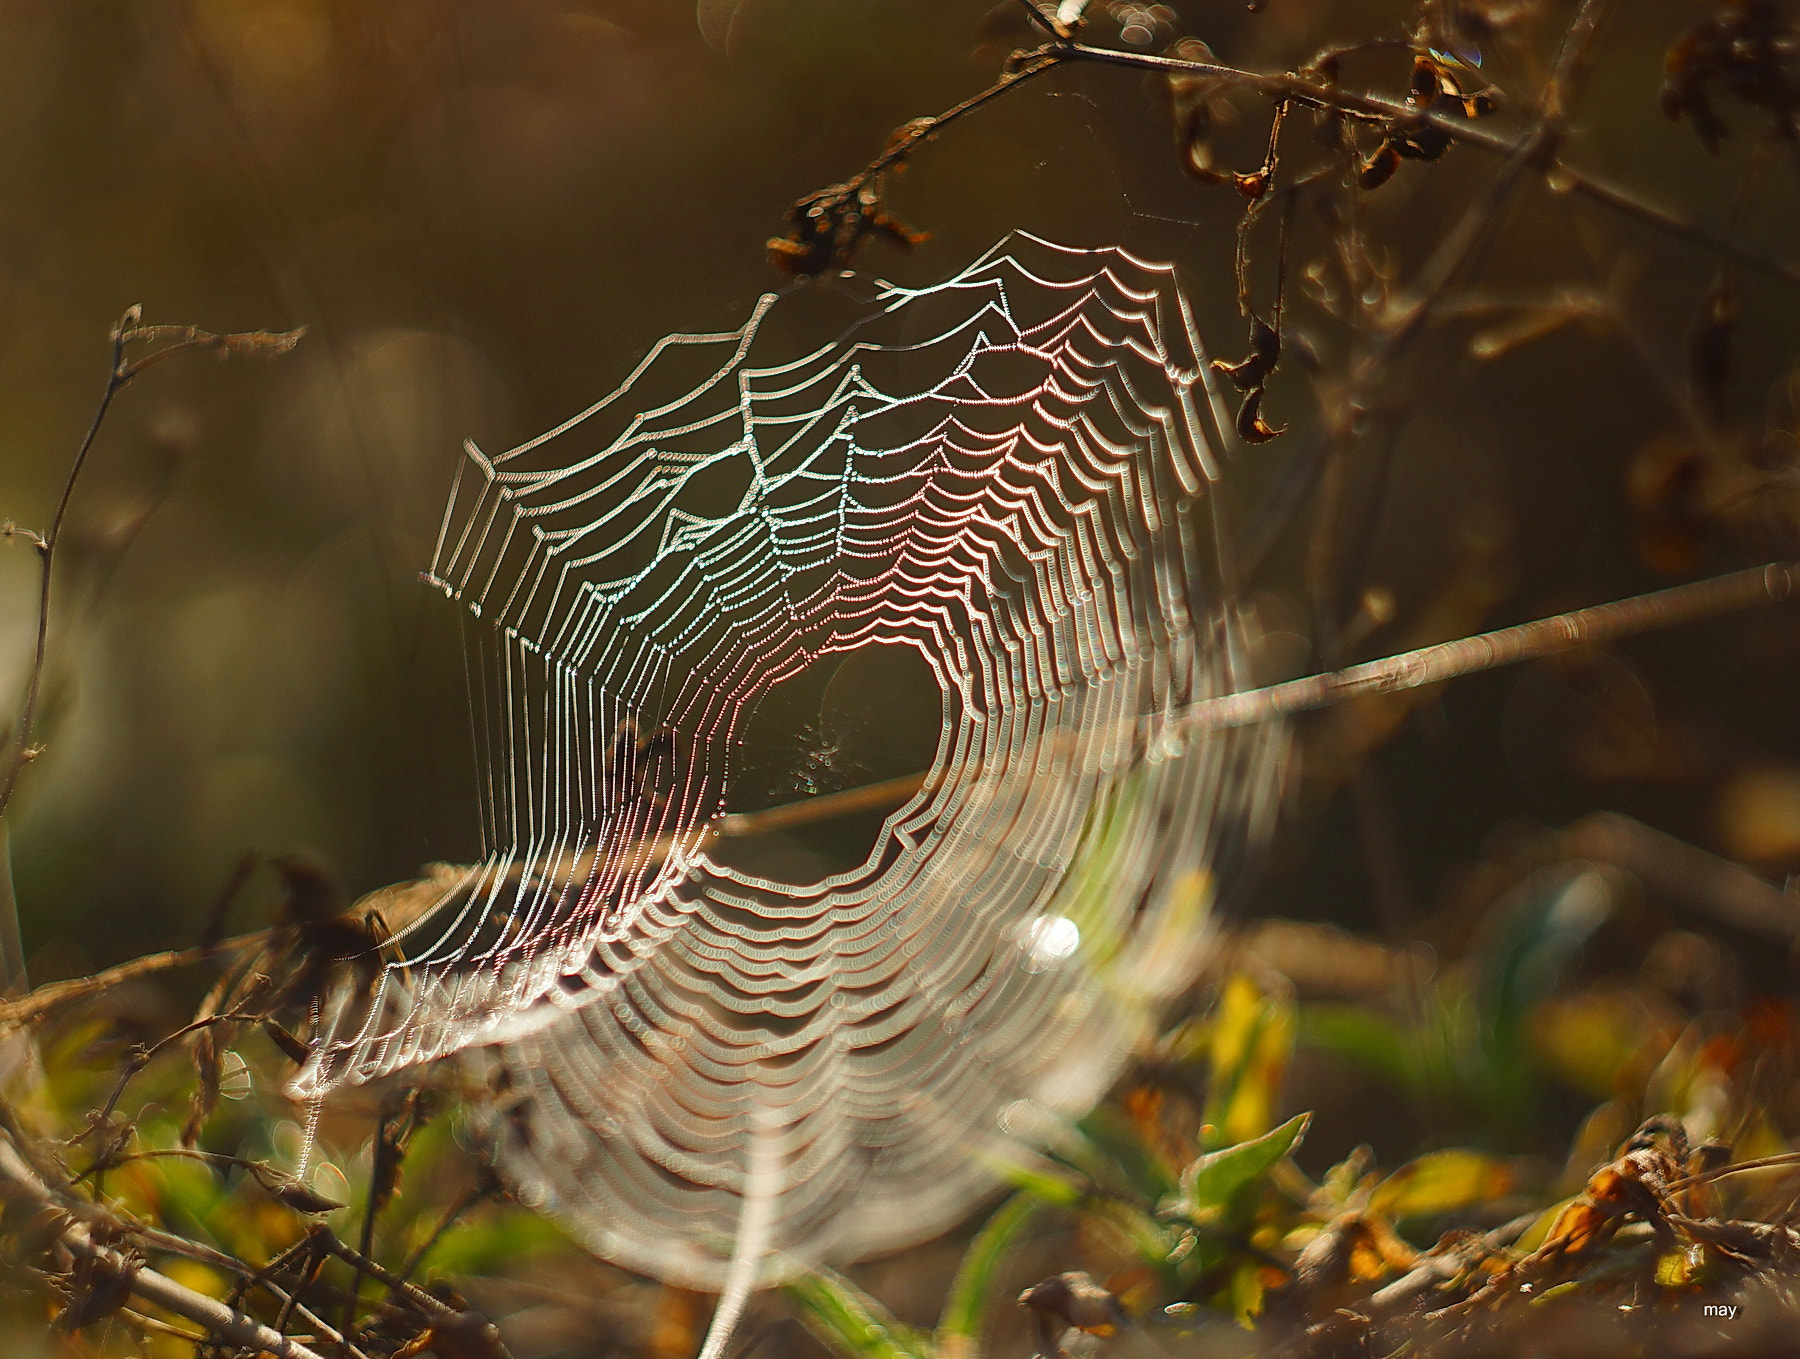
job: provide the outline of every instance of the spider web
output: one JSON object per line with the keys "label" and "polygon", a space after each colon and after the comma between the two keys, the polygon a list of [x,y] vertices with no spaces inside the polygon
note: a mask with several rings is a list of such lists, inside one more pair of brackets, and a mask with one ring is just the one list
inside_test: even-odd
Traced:
{"label": "spider web", "polygon": [[[883,283],[827,341],[807,343],[798,300],[763,298],[738,331],[666,337],[606,398],[539,438],[494,458],[470,446],[446,511],[430,577],[470,618],[487,856],[335,995],[299,1091],[311,1095],[462,1049],[483,1048],[500,1086],[505,1167],[525,1197],[566,1218],[598,1253],[688,1286],[719,1290],[751,1224],[765,1281],[804,1262],[861,1255],[938,1233],[998,1180],[1014,1150],[1095,1103],[1163,1000],[1191,979],[1217,884],[1272,816],[1286,739],[1280,726],[1184,734],[1181,709],[1247,685],[1244,627],[1231,607],[1211,485],[1230,436],[1171,267],[1014,234],[948,281],[918,290]],[[812,883],[789,883],[727,865],[711,849],[758,702],[821,659],[871,648],[912,648],[942,692],[943,730],[923,786],[887,817],[865,862]]]}

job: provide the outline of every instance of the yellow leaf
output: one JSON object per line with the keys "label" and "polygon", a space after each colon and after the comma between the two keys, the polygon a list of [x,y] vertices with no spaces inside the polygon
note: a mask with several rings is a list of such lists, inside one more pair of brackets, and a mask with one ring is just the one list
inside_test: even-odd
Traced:
{"label": "yellow leaf", "polygon": [[1579,1196],[1571,1195],[1546,1209],[1530,1227],[1514,1243],[1514,1250],[1527,1254],[1536,1250],[1548,1239],[1551,1230],[1561,1216],[1562,1212],[1574,1203]]}
{"label": "yellow leaf", "polygon": [[1473,1204],[1485,1203],[1501,1197],[1512,1188],[1515,1179],[1509,1167],[1494,1158],[1473,1151],[1453,1149],[1429,1153],[1400,1168],[1375,1188],[1370,1201],[1371,1210],[1391,1220],[1454,1213]]}
{"label": "yellow leaf", "polygon": [[1658,1258],[1655,1277],[1657,1284],[1664,1287],[1684,1288],[1694,1284],[1704,1264],[1704,1252],[1697,1244],[1667,1251]]}
{"label": "yellow leaf", "polygon": [[1214,1128],[1210,1146],[1230,1145],[1256,1138],[1272,1128],[1295,1039],[1295,1009],[1287,997],[1266,994],[1249,976],[1240,973],[1226,982],[1209,1033],[1210,1088],[1204,1121]]}
{"label": "yellow leaf", "polygon": [[1249,1262],[1239,1266],[1232,1274],[1228,1288],[1230,1307],[1237,1320],[1246,1327],[1252,1327],[1255,1318],[1261,1314],[1266,1287],[1265,1267],[1259,1263]]}

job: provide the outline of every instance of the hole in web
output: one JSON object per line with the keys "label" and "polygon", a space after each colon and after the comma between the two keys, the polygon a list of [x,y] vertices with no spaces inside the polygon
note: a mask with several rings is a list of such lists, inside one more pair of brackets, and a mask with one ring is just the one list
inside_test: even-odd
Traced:
{"label": "hole in web", "polygon": [[[861,788],[924,771],[933,766],[945,728],[944,698],[932,669],[912,645],[872,642],[847,652],[828,653],[772,687],[750,713],[734,753],[727,812],[755,812]],[[871,808],[765,834],[724,840],[709,848],[708,856],[723,866],[785,883],[806,886],[865,863],[875,854],[883,824],[904,798]]]}

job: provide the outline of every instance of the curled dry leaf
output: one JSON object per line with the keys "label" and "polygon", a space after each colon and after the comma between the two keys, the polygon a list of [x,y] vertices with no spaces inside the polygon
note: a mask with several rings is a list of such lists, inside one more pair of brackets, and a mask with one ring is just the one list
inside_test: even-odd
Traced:
{"label": "curled dry leaf", "polygon": [[1473,120],[1489,116],[1496,107],[1496,93],[1490,88],[1469,91],[1464,84],[1470,72],[1457,60],[1434,51],[1416,52],[1407,101],[1408,113],[1391,118],[1383,125],[1381,141],[1360,167],[1358,185],[1365,190],[1376,189],[1392,178],[1401,160],[1438,161],[1451,145],[1450,133],[1430,120],[1432,114]]}
{"label": "curled dry leaf", "polygon": [[787,212],[788,235],[767,241],[770,263],[792,276],[816,276],[849,267],[857,248],[870,236],[878,236],[908,251],[927,239],[929,233],[918,231],[887,210],[884,200],[890,175],[903,169],[906,156],[934,133],[937,118],[918,118],[898,129],[871,168],[841,184],[832,185],[798,200]]}
{"label": "curled dry leaf", "polygon": [[279,1202],[297,1212],[308,1215],[319,1215],[343,1208],[344,1204],[318,1193],[300,1179],[266,1162],[248,1162],[246,1168],[261,1187]]}
{"label": "curled dry leaf", "polygon": [[1266,394],[1266,382],[1280,362],[1282,343],[1279,329],[1253,314],[1250,318],[1250,354],[1237,362],[1214,359],[1213,367],[1227,378],[1244,396],[1235,420],[1239,437],[1252,444],[1266,442],[1283,432],[1285,427],[1273,427],[1264,420],[1260,409]]}
{"label": "curled dry leaf", "polygon": [[1772,136],[1791,142],[1800,134],[1800,30],[1775,0],[1726,0],[1708,18],[1687,31],[1670,46],[1664,60],[1665,81],[1660,93],[1661,110],[1672,120],[1687,120],[1704,146],[1715,154],[1731,130],[1711,106],[1716,86],[1770,116]]}
{"label": "curled dry leaf", "polygon": [[96,1252],[79,1257],[67,1284],[67,1304],[56,1320],[55,1329],[64,1333],[72,1332],[113,1316],[130,1299],[134,1279],[147,1262],[134,1251],[103,1253]]}
{"label": "curled dry leaf", "polygon": [[1128,1319],[1117,1297],[1084,1272],[1072,1271],[1053,1276],[1024,1291],[1018,1299],[1020,1305],[1033,1313],[1041,1352],[1048,1358],[1065,1353],[1059,1342],[1065,1332],[1072,1329],[1099,1336],[1110,1335],[1124,1326]]}

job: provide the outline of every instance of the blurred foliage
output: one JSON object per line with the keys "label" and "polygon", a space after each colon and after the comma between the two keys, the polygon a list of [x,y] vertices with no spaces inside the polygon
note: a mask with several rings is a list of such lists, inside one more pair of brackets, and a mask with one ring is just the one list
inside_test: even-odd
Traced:
{"label": "blurred foliage", "polygon": [[[1359,1044],[1343,1042],[1344,1025],[1320,1024],[1250,937],[1227,945],[1206,1006],[1170,1028],[1105,1104],[1004,1166],[1015,1188],[960,1247],[960,1257],[805,1273],[754,1309],[746,1341],[796,1353],[782,1304],[831,1352],[857,1359],[959,1359],[1016,1351],[1022,1331],[1044,1352],[1132,1354],[1141,1345],[1191,1355],[1459,1352],[1538,1339],[1548,1315],[1595,1354],[1645,1351],[1594,1347],[1588,1311],[1639,1309],[1681,1332],[1706,1305],[1741,1307],[1763,1333],[1781,1316],[1800,1230],[1786,1226],[1800,1162],[1788,1149],[1796,1117],[1792,1063],[1800,1038],[1793,1011],[1757,1001],[1740,1016],[1710,1009],[1612,1048],[1577,1040],[1591,1064],[1557,1061],[1570,1021],[1635,994],[1654,1005],[1646,980],[1618,971],[1577,981],[1570,963],[1497,1009],[1467,1025],[1460,1058],[1491,1083],[1495,1034],[1517,1028],[1519,1073],[1509,1088],[1532,1111],[1560,1090],[1588,1109],[1559,1160],[1515,1117],[1468,1144],[1427,1149],[1385,1170],[1369,1145],[1321,1158],[1308,1151],[1315,1114],[1287,1111],[1322,1088],[1306,1066],[1324,1054],[1404,1073],[1413,1041],[1402,1024],[1368,1025]],[[512,1203],[488,1167],[484,1117],[447,1067],[433,1081],[348,1091],[315,1112],[280,1093],[298,1055],[284,1031],[222,1010],[147,1045],[132,1038],[130,982],[9,1033],[8,1140],[29,1149],[66,1204],[93,1203],[93,1222],[121,1224],[142,1260],[173,1280],[300,1334],[348,1326],[362,1355],[689,1355],[705,1312],[590,1258],[547,1219]],[[192,1322],[56,1265],[57,1218],[29,1208],[6,1171],[4,1322],[20,1354],[187,1354]],[[1385,1001],[1320,1009],[1336,1018],[1414,1007],[1426,1032],[1445,1002],[1401,984]],[[1491,977],[1517,964],[1520,934],[1500,927],[1459,970]],[[1407,1096],[1435,1109],[1456,1108],[1468,1090],[1414,1083]],[[907,1319],[932,1297],[935,1325]],[[1702,1344],[1658,1352],[1741,1354]],[[893,1269],[914,1271],[894,1301]]]}
{"label": "blurred foliage", "polygon": [[[96,393],[106,327],[128,302],[217,329],[310,327],[305,349],[281,368],[166,371],[116,412],[77,506],[44,713],[48,759],[26,781],[11,829],[27,948],[42,975],[70,974],[191,936],[242,852],[317,849],[355,892],[476,852],[473,779],[454,611],[419,584],[462,439],[504,448],[582,408],[663,333],[731,326],[779,279],[762,248],[794,200],[854,173],[896,128],[978,90],[1031,35],[1019,4],[772,0],[693,6],[527,0],[361,5],[348,0],[196,0],[104,10],[17,0],[0,13],[0,101],[12,133],[1,153],[0,519],[41,527]],[[1255,585],[1277,670],[1341,645],[1386,649],[1616,594],[1741,558],[1744,537],[1779,535],[1781,503],[1763,474],[1792,453],[1792,296],[1698,247],[1564,195],[1522,193],[1426,365],[1398,398],[1405,420],[1358,468],[1332,604],[1348,642],[1309,623],[1306,528],[1287,532]],[[1800,864],[1800,736],[1780,694],[1795,648],[1781,629],[1758,625],[1467,684],[1440,701],[1365,706],[1319,726],[1292,829],[1255,904],[1262,913],[1413,924],[1423,898],[1509,816],[1564,821],[1597,800],[1775,871]],[[885,192],[933,237],[908,255],[873,241],[857,264],[908,283],[940,278],[1013,227],[1179,261],[1204,333],[1225,354],[1243,333],[1231,264],[1244,197],[1184,174],[1199,128],[1169,104],[1207,108],[1207,155],[1246,174],[1264,159],[1267,117],[1244,96],[1088,66],[1042,77],[918,147]],[[1689,44],[1678,107],[1702,98],[1732,133],[1716,151],[1656,112],[1665,52],[1713,12],[1689,0],[1636,4],[1604,34],[1566,154],[1660,207],[1779,253],[1800,205],[1777,142],[1760,141],[1774,94],[1741,95],[1715,39]],[[1194,33],[1226,62],[1280,71],[1373,35],[1388,46],[1337,59],[1339,82],[1406,94],[1415,3],[1287,1],[1264,9],[1092,5],[1091,40],[1142,53]],[[1316,256],[1326,224],[1294,214],[1282,369],[1266,378],[1265,414],[1291,430],[1238,467],[1233,497],[1247,508],[1304,470],[1354,298]],[[1409,163],[1357,207],[1375,304],[1399,296],[1493,162],[1454,145],[1438,161]],[[1539,79],[1566,5],[1427,5],[1467,32],[1443,51],[1485,51],[1483,77],[1510,92]],[[17,681],[30,619],[29,554],[0,551],[0,681]],[[1253,246],[1253,301],[1267,312],[1281,212],[1262,210]],[[1381,840],[1407,847],[1397,865],[1345,873]],[[1509,135],[1520,123],[1517,97],[1477,122]],[[1290,156],[1309,155],[1297,113]]]}
{"label": "blurred foliage", "polygon": [[[357,893],[477,850],[456,620],[418,583],[462,438],[503,448],[583,407],[663,333],[729,327],[779,278],[763,257],[790,206],[854,175],[910,118],[954,106],[1035,41],[1020,5],[788,0],[658,6],[611,0],[182,0],[101,7],[14,0],[0,6],[0,302],[0,518],[27,528],[47,521],[104,372],[104,329],[128,302],[219,329],[310,329],[287,367],[159,370],[113,416],[76,509],[35,760],[6,825],[36,981],[271,919],[285,889],[273,874],[216,908],[242,854],[310,846]],[[1009,1171],[1013,1192],[967,1239],[796,1281],[752,1311],[745,1347],[835,1353],[945,1359],[1039,1350],[1194,1353],[1782,1354],[1791,1351],[1796,1051],[1791,874],[1800,871],[1800,641],[1789,610],[1340,710],[1313,721],[1287,832],[1240,908],[1293,926],[1226,925],[1219,964],[1108,1102]],[[1482,248],[1406,360],[1364,369],[1501,163],[1404,118],[1289,145],[1288,156],[1353,157],[1359,192],[1272,212],[1267,103],[1201,79],[1084,67],[1047,75],[905,152],[865,203],[933,233],[902,256],[899,226],[851,236],[857,265],[907,282],[940,278],[1012,227],[1179,260],[1218,352],[1249,323],[1244,432],[1287,429],[1233,468],[1271,674],[1343,662],[1793,549],[1800,412],[1792,283],[1546,178],[1478,228]],[[183,1035],[197,992],[140,980],[0,1038],[15,1141],[80,1214],[6,1203],[0,1317],[9,1354],[192,1354],[191,1326],[56,1254],[68,1222],[109,1223],[167,1278],[285,1324],[278,1288],[307,1291],[372,1354],[482,1359],[492,1315],[515,1355],[691,1355],[707,1305],[596,1262],[498,1186],[456,1086],[359,1092],[310,1119],[279,1093],[294,1056],[266,1026]],[[1791,260],[1799,221],[1793,7],[1768,0],[1653,0],[1614,7],[1560,148],[1567,161],[1676,222]],[[1519,136],[1575,8],[1558,0],[1279,0],[1262,8],[1090,4],[1090,40],[1367,88],[1502,137]],[[0,549],[0,680],[11,693],[30,653],[33,562],[19,533]]]}

